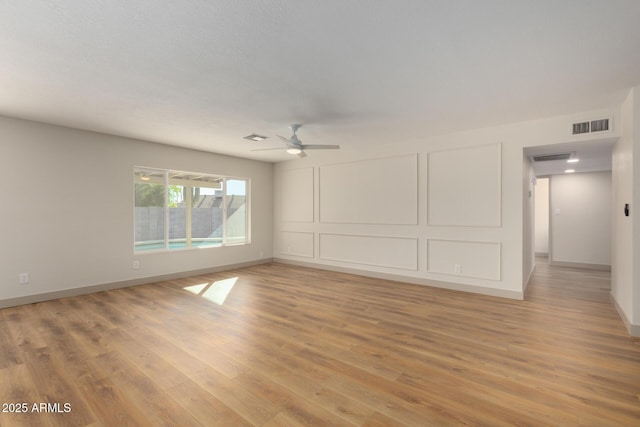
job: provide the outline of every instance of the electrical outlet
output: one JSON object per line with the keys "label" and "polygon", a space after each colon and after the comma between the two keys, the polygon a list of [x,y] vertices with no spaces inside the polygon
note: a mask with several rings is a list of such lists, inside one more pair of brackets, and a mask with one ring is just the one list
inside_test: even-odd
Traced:
{"label": "electrical outlet", "polygon": [[140,268],[140,264],[138,260],[134,260],[133,263],[133,268],[134,270],[138,270]]}
{"label": "electrical outlet", "polygon": [[27,284],[29,281],[29,277],[28,273],[20,273],[19,276],[19,284]]}
{"label": "electrical outlet", "polygon": [[454,272],[458,274],[462,273],[461,272],[461,265],[459,264],[454,264]]}
{"label": "electrical outlet", "polygon": [[264,252],[262,251],[260,251],[259,256],[259,258],[263,258],[264,256]]}

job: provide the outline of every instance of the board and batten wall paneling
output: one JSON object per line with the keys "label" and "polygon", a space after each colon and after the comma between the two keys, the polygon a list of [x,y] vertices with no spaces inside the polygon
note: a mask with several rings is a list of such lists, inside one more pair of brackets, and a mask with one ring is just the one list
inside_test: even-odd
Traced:
{"label": "board and batten wall paneling", "polygon": [[314,258],[314,233],[310,232],[302,232],[282,231],[280,234],[280,253],[284,255],[300,256],[310,258]]}
{"label": "board and batten wall paneling", "polygon": [[489,145],[432,152],[428,153],[428,225],[458,226],[499,227],[501,223],[501,144]]}
{"label": "board and batten wall paneling", "polygon": [[282,171],[280,184],[281,196],[280,216],[283,222],[314,222],[314,169],[310,167],[308,168],[294,169]]}
{"label": "board and batten wall paneling", "polygon": [[417,263],[418,239],[412,238],[360,235],[348,235],[342,234],[320,233],[319,237],[320,255],[322,259],[375,266],[396,268],[415,271],[419,268]]}
{"label": "board and batten wall paneling", "polygon": [[460,241],[450,240],[429,239],[427,245],[427,264],[428,272],[460,276],[480,279],[501,280],[501,244],[497,242]]}
{"label": "board and batten wall paneling", "polygon": [[416,225],[418,221],[418,168],[417,153],[404,156],[392,157],[321,166],[319,170],[320,178],[320,222],[329,223],[376,224],[387,225]]}

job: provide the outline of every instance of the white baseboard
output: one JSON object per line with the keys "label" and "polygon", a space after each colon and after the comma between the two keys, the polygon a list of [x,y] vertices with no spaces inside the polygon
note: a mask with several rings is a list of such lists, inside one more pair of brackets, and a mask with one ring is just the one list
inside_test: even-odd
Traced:
{"label": "white baseboard", "polygon": [[194,276],[263,264],[273,262],[272,257],[258,260],[203,269],[187,271],[162,275],[129,280],[81,287],[36,294],[0,300],[0,308],[5,308],[22,305],[75,296],[128,287]]}
{"label": "white baseboard", "polygon": [[421,285],[445,289],[472,293],[504,298],[519,300],[524,300],[524,292],[519,291],[505,290],[481,286],[477,286],[451,282],[437,281],[428,279],[411,277],[396,274],[373,272],[373,271],[322,264],[278,258],[274,256],[273,261],[285,264],[300,266],[304,267],[345,273],[394,281]]}
{"label": "white baseboard", "polygon": [[640,325],[631,323],[631,322],[627,317],[625,313],[620,306],[612,293],[610,293],[610,298],[625,326],[630,335],[634,337],[640,337]]}
{"label": "white baseboard", "polygon": [[550,261],[550,265],[555,266],[562,267],[577,268],[593,270],[604,271],[611,271],[611,265],[594,264],[586,263],[578,263],[570,262],[554,261]]}

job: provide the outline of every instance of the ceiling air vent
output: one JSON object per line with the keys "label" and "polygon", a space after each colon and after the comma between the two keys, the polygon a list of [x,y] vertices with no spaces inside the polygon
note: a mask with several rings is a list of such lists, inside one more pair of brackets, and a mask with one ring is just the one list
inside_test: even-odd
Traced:
{"label": "ceiling air vent", "polygon": [[609,119],[601,119],[599,120],[595,120],[590,123],[591,128],[591,132],[596,132],[605,131],[609,130]]}
{"label": "ceiling air vent", "polygon": [[575,135],[598,132],[608,131],[610,129],[609,118],[602,119],[582,122],[572,124],[572,134]]}
{"label": "ceiling air vent", "polygon": [[534,156],[532,157],[535,162],[548,161],[567,160],[571,158],[572,153],[559,153],[557,154],[542,155]]}
{"label": "ceiling air vent", "polygon": [[575,134],[580,134],[589,133],[590,131],[590,122],[586,121],[588,122],[575,123],[571,126],[573,126],[572,134],[577,135]]}
{"label": "ceiling air vent", "polygon": [[268,137],[261,135],[260,135],[253,133],[253,134],[245,136],[242,138],[257,142],[259,142],[267,139]]}

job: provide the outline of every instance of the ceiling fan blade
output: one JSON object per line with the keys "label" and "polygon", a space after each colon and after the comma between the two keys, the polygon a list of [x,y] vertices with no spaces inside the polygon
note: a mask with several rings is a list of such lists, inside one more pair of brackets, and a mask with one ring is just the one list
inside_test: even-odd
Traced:
{"label": "ceiling fan blade", "polygon": [[321,145],[312,144],[308,145],[301,145],[301,148],[304,149],[338,149],[341,147],[338,145]]}
{"label": "ceiling fan blade", "polygon": [[307,156],[305,152],[304,151],[300,151],[300,153],[296,154],[297,157],[302,158],[306,157]]}
{"label": "ceiling fan blade", "polygon": [[286,148],[282,147],[276,147],[272,148],[268,148],[254,149],[250,151],[261,151],[278,150],[283,150]]}
{"label": "ceiling fan blade", "polygon": [[290,144],[291,143],[290,140],[280,135],[277,135],[277,137],[281,139],[281,140],[287,144]]}

